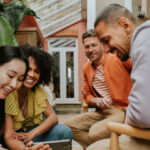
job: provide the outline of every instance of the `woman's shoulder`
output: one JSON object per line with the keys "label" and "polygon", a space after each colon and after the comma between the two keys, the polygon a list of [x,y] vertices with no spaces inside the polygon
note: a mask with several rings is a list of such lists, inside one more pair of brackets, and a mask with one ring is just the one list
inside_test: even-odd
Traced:
{"label": "woman's shoulder", "polygon": [[48,95],[41,86],[37,86],[34,92],[32,92],[32,94],[35,93],[33,94],[35,95],[31,95],[35,97],[29,97],[32,98],[34,99],[35,115],[36,117],[40,114],[46,110],[46,102],[44,102],[48,99]]}
{"label": "woman's shoulder", "polygon": [[33,99],[35,99],[35,101],[33,102],[35,102],[41,105],[41,104],[45,102],[46,99],[48,99],[48,95],[46,91],[40,86],[37,86],[35,90],[36,91],[30,91],[29,94],[30,94],[29,97]]}
{"label": "woman's shoulder", "polygon": [[15,115],[18,113],[18,96],[17,91],[12,92],[6,99],[5,102],[5,112],[10,114]]}
{"label": "woman's shoulder", "polygon": [[35,91],[35,95],[39,96],[40,98],[41,96],[44,97],[48,98],[48,94],[47,93],[44,89],[44,87],[43,89],[40,85],[36,87]]}
{"label": "woman's shoulder", "polygon": [[6,100],[5,101],[5,105],[12,105],[12,104],[17,102],[18,100],[18,95],[17,91],[15,91],[13,92],[7,96]]}

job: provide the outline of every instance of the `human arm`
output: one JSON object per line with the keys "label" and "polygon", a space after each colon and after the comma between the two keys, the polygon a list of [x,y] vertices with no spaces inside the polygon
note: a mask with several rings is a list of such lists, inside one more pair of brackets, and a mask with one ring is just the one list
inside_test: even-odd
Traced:
{"label": "human arm", "polygon": [[49,145],[44,145],[41,143],[42,144],[38,144],[33,146],[32,147],[33,143],[31,140],[30,142],[28,142],[23,150],[52,150]]}
{"label": "human arm", "polygon": [[96,97],[94,98],[92,98],[90,102],[90,105],[93,106],[97,107],[101,109],[110,109],[112,105],[112,100],[110,99],[108,99]]}
{"label": "human arm", "polygon": [[14,136],[15,132],[14,130],[13,121],[12,117],[8,114],[6,114],[5,117],[5,124],[4,133],[4,137],[6,144],[7,145],[9,149],[18,150],[23,150],[25,146],[25,145],[22,141],[18,140],[17,136],[16,139]]}
{"label": "human arm", "polygon": [[133,126],[141,128],[150,128],[150,118],[149,114],[150,98],[150,94],[149,90],[150,80],[149,76],[150,72],[150,49],[149,51],[150,46],[149,37],[150,33],[150,29],[147,25],[147,27],[139,28],[134,35],[132,48],[130,53],[132,60],[132,66],[131,79],[133,83],[133,87],[129,96],[129,100],[130,102],[127,109],[126,119],[126,123]]}
{"label": "human arm", "polygon": [[56,115],[52,107],[49,103],[47,99],[46,101],[46,105],[47,107],[45,111],[44,112],[45,117],[46,115],[46,120],[45,120],[38,126],[30,131],[26,133],[24,133],[24,141],[25,143],[33,139],[34,137],[39,135],[45,132],[49,129],[53,127],[54,125],[58,123],[58,120]]}
{"label": "human arm", "polygon": [[84,80],[84,93],[86,93],[85,96],[86,101],[88,101],[88,106],[92,107],[96,107],[102,109],[107,109],[111,108],[112,102],[111,97],[110,99],[103,97],[94,96],[93,92],[91,91],[88,85],[87,81]]}
{"label": "human arm", "polygon": [[92,98],[96,97],[95,96],[93,93],[92,89],[90,87],[89,82],[86,75],[85,71],[83,69],[84,81],[83,93],[83,97],[88,105],[91,105],[91,103],[90,103]]}
{"label": "human arm", "polygon": [[[40,150],[50,150],[46,147],[48,146],[42,146],[41,144],[38,146],[32,146],[31,147],[29,143],[27,146],[23,143],[26,143],[33,139],[36,135],[36,133],[32,131],[33,132],[23,133],[18,133],[14,131],[13,122],[13,121],[12,117],[8,114],[6,114],[5,125],[6,123],[4,131],[4,137],[7,145],[9,149],[18,150],[38,150],[38,148],[39,147],[40,147],[44,148],[42,149],[39,148]],[[47,109],[50,107],[47,107],[46,111],[47,113]],[[30,147],[29,148],[29,149],[26,148]],[[47,103],[49,104],[48,101]],[[52,110],[53,112],[53,109]]]}
{"label": "human arm", "polygon": [[[41,143],[33,146],[33,142],[31,141],[26,144],[25,144],[20,140],[16,137],[15,139],[13,133],[16,133],[14,132],[13,131],[12,136],[11,134],[8,138],[6,135],[5,140],[5,141],[9,149],[18,150],[52,150],[49,145],[45,145]],[[0,150],[7,150],[7,149],[0,147]]]}
{"label": "human arm", "polygon": [[[32,140],[31,142],[27,143],[23,149],[21,150],[52,150],[49,145],[43,145],[42,143],[32,146],[33,144]],[[0,150],[8,150],[8,149],[1,147],[0,146]],[[14,148],[14,150],[15,150],[15,149]]]}
{"label": "human arm", "polygon": [[[89,67],[85,67],[83,68],[84,82],[84,97],[86,101],[90,107],[97,107],[102,109],[106,109],[111,108],[112,102],[111,98],[109,94],[104,94],[104,96],[103,97],[97,94],[96,93],[94,89],[92,88],[94,87],[90,87],[90,84],[92,84],[92,81],[94,74],[95,73],[89,73],[91,72],[86,69],[87,68]],[[92,74],[93,74],[92,76],[91,74]]]}

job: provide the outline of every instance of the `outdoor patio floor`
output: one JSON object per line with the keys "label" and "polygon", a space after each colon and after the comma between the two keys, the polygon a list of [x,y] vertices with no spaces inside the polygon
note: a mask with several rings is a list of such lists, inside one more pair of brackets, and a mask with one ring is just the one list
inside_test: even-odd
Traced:
{"label": "outdoor patio floor", "polygon": [[[74,116],[78,114],[57,114],[59,121],[59,122],[63,122],[63,121],[73,117]],[[72,150],[83,150],[83,149],[78,143],[73,140],[72,143]]]}

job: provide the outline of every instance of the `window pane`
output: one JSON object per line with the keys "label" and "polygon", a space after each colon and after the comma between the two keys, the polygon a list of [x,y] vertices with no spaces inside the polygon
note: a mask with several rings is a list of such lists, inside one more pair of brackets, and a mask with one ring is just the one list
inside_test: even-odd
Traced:
{"label": "window pane", "polygon": [[50,43],[51,47],[55,48],[54,47],[56,48],[57,47],[75,47],[75,39],[62,38],[64,39],[59,38],[55,39],[57,38],[54,38],[50,40]]}
{"label": "window pane", "polygon": [[66,87],[67,91],[66,89],[66,94],[67,98],[74,98],[74,53],[72,52],[67,52],[66,55],[66,85],[67,83]]}
{"label": "window pane", "polygon": [[52,54],[54,58],[55,62],[54,75],[54,84],[55,90],[56,98],[60,98],[60,52],[53,52]]}

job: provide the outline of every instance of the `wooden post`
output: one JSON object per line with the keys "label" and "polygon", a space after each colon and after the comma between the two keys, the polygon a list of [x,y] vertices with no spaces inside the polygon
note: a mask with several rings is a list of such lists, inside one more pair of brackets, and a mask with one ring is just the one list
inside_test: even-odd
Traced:
{"label": "wooden post", "polygon": [[110,146],[110,150],[119,150],[119,138],[118,140],[119,137],[117,133],[113,132],[111,133]]}

